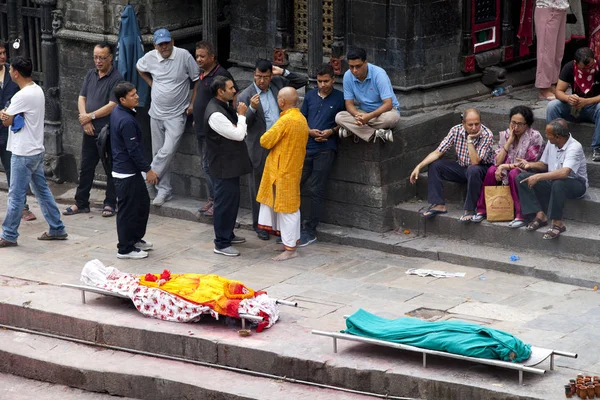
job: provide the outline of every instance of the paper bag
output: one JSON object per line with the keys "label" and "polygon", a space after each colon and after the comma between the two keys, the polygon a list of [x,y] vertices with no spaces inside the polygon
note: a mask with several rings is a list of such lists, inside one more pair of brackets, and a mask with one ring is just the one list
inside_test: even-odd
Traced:
{"label": "paper bag", "polygon": [[505,221],[512,221],[514,218],[514,203],[511,195],[509,186],[485,186],[484,195],[485,195],[487,220],[492,222]]}

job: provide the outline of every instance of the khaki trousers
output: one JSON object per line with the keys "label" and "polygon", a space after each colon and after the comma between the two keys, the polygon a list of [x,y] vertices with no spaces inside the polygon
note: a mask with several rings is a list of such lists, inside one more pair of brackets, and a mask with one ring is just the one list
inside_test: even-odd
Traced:
{"label": "khaki trousers", "polygon": [[[339,112],[336,116],[335,120],[338,125],[345,128],[363,140],[368,142],[373,136],[376,129],[393,129],[397,124],[399,122],[400,116],[396,109],[392,109],[369,121],[366,125],[360,126],[357,124],[355,119],[349,112],[345,111]],[[359,112],[363,112],[360,109]]]}

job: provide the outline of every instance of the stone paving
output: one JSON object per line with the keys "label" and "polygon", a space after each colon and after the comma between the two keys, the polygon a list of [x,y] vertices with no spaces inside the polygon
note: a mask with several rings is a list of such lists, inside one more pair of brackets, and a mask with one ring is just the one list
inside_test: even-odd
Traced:
{"label": "stone paving", "polygon": [[[519,387],[513,374],[500,379],[495,373],[484,380],[483,386],[511,386],[510,392],[542,398],[550,398],[561,393],[563,383],[581,371],[598,376],[600,369],[600,353],[594,350],[599,340],[600,303],[597,290],[545,281],[535,278],[423,259],[405,257],[377,251],[319,242],[298,250],[299,256],[295,259],[281,263],[270,261],[277,247],[273,238],[268,242],[259,240],[252,231],[238,230],[238,235],[247,237],[247,243],[236,246],[242,252],[242,257],[228,258],[212,253],[213,227],[208,224],[151,215],[146,239],[154,243],[155,248],[146,260],[117,260],[116,255],[116,230],[114,218],[102,218],[99,208],[93,208],[91,213],[64,217],[70,240],[55,242],[43,242],[36,239],[47,227],[36,201],[29,197],[29,203],[39,220],[21,223],[18,247],[0,250],[0,267],[3,275],[54,284],[79,282],[79,274],[86,261],[96,258],[123,271],[139,274],[162,271],[165,267],[176,273],[214,273],[243,282],[254,289],[265,289],[270,296],[299,301],[299,308],[282,308],[282,320],[272,331],[282,324],[291,324],[308,333],[310,329],[335,330],[343,329],[343,316],[362,308],[388,318],[401,317],[411,312],[426,316],[431,320],[463,319],[511,332],[527,343],[579,353],[579,359],[557,358],[558,369],[543,376],[526,375],[525,386]],[[436,278],[405,275],[407,268],[422,268],[467,273],[464,278]],[[460,372],[465,363],[448,362],[445,368],[451,372]],[[5,214],[8,193],[2,191],[0,195],[0,216]],[[422,367],[418,361],[409,366],[409,370],[420,371]],[[326,339],[314,337],[315,343]]]}

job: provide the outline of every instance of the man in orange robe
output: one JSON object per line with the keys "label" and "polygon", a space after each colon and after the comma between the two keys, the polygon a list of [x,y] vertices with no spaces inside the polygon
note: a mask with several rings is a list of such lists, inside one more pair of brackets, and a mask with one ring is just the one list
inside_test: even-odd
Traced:
{"label": "man in orange robe", "polygon": [[259,219],[258,223],[260,228],[275,234],[280,233],[285,250],[272,260],[281,261],[296,257],[296,245],[301,233],[300,202],[300,185],[309,129],[307,122],[297,106],[299,96],[293,87],[285,87],[279,91],[277,102],[282,111],[279,119],[260,139],[261,146],[270,150],[266,163],[256,201],[260,203]]}

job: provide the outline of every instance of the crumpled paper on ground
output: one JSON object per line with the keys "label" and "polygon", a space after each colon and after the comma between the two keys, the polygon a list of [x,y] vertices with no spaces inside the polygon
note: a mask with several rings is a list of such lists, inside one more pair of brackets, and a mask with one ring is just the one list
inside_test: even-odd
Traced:
{"label": "crumpled paper on ground", "polygon": [[406,271],[406,274],[411,275],[417,275],[423,277],[430,276],[440,278],[446,278],[463,277],[467,274],[463,272],[450,272],[438,270],[422,269],[410,269]]}

